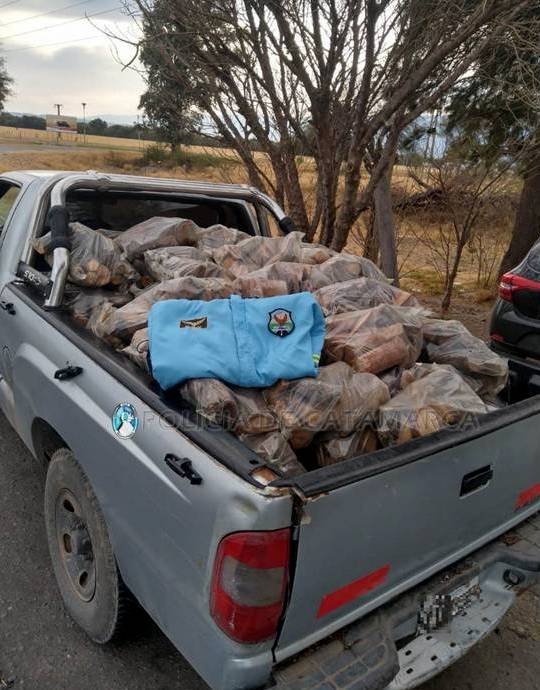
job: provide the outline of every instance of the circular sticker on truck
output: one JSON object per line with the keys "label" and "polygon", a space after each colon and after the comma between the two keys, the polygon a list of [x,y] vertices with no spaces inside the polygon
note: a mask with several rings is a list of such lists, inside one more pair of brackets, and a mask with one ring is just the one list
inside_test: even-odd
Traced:
{"label": "circular sticker on truck", "polygon": [[139,425],[139,420],[134,406],[128,403],[120,403],[115,409],[112,416],[112,426],[114,431],[117,436],[123,439],[129,439],[133,437],[137,430]]}

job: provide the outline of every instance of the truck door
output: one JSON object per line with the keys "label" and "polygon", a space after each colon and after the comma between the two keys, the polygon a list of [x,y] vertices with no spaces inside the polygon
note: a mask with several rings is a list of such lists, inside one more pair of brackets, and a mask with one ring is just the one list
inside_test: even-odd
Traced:
{"label": "truck door", "polygon": [[6,239],[10,224],[12,213],[21,192],[21,186],[6,179],[0,178],[0,408],[13,424],[13,395],[11,377],[11,362],[10,333],[13,327],[12,320],[12,308],[4,293],[6,284],[12,280],[14,276],[8,261],[6,245]]}

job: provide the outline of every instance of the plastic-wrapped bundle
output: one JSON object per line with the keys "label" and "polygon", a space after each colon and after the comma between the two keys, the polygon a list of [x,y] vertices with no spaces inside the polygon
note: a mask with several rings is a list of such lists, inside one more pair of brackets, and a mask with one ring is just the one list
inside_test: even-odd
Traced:
{"label": "plastic-wrapped bundle", "polygon": [[282,261],[300,262],[302,249],[301,240],[304,234],[297,232],[293,232],[286,236],[278,238],[256,237],[251,237],[234,245],[224,245],[213,250],[212,255],[214,262],[227,270],[236,277],[248,274],[270,263]]}
{"label": "plastic-wrapped bundle", "polygon": [[[212,262],[207,260],[201,252],[191,247],[184,247],[180,246],[155,249],[145,252],[144,257],[146,269],[149,275],[158,282],[186,276],[207,277],[227,277],[222,269]],[[184,250],[190,250],[194,254],[190,254]],[[200,256],[194,256],[195,252]]]}
{"label": "plastic-wrapped bundle", "polygon": [[238,434],[244,434],[257,435],[278,430],[279,426],[278,421],[267,405],[263,396],[260,390],[235,387],[231,387],[237,406],[237,416],[234,425],[234,432]]}
{"label": "plastic-wrapped bundle", "polygon": [[387,385],[391,397],[395,396],[410,384],[417,380],[417,375],[414,367],[423,366],[433,366],[431,365],[413,365],[413,367],[405,369],[405,368],[398,366],[392,368],[380,375],[380,379]]}
{"label": "plastic-wrapped bundle", "polygon": [[226,429],[232,429],[238,417],[238,405],[236,397],[231,389],[222,382],[216,379],[191,379],[182,384],[179,389],[181,397],[193,407],[196,412],[210,421]]}
{"label": "plastic-wrapped bundle", "polygon": [[143,291],[134,299],[123,307],[104,315],[102,319],[94,324],[93,331],[96,335],[112,342],[118,339],[126,340],[132,336],[134,332],[146,326],[149,310],[154,303],[162,300],[171,299],[210,300],[229,297],[232,293],[232,286],[225,280],[218,278],[200,278],[189,276],[167,281],[154,285]]}
{"label": "plastic-wrapped bundle", "polygon": [[224,245],[233,245],[251,237],[246,233],[233,228],[230,228],[220,224],[216,224],[207,228],[199,228],[197,232],[198,241],[197,245],[200,250],[206,251],[210,251]]}
{"label": "plastic-wrapped bundle", "polygon": [[325,246],[320,244],[302,243],[301,263],[314,265],[323,263],[337,254],[337,252]]}
{"label": "plastic-wrapped bundle", "polygon": [[131,298],[128,294],[101,289],[93,289],[91,290],[81,289],[71,298],[65,300],[65,304],[73,319],[81,326],[86,326],[94,310],[100,307],[107,301],[117,308],[128,303]]}
{"label": "plastic-wrapped bundle", "polygon": [[483,402],[466,383],[458,372],[450,367],[439,367],[410,384],[401,392],[380,408],[378,434],[383,445],[399,444],[415,438],[428,435],[450,425],[473,424],[476,415],[486,414],[487,408]]}
{"label": "plastic-wrapped bundle", "polygon": [[154,217],[132,227],[121,234],[115,241],[129,260],[142,257],[145,251],[162,247],[170,247],[180,245],[196,245],[198,228],[193,221],[179,218]]}
{"label": "plastic-wrapped bundle", "polygon": [[305,472],[305,468],[298,460],[294,452],[282,434],[278,431],[262,434],[244,434],[240,435],[240,439],[266,462],[280,470],[287,477],[297,476]]}
{"label": "plastic-wrapped bundle", "polygon": [[389,390],[385,383],[371,373],[356,373],[350,366],[343,362],[337,362],[319,369],[319,380],[334,385],[339,391],[339,396],[326,425],[326,429],[334,431],[340,436],[348,436],[361,427],[374,423],[378,409],[390,399]]}
{"label": "plastic-wrapped bundle", "polygon": [[321,305],[326,315],[336,314],[370,308],[383,304],[393,304],[397,306],[419,306],[417,300],[409,293],[394,287],[387,283],[363,277],[333,284],[323,287],[316,292],[315,296]]}
{"label": "plastic-wrapped bundle", "polygon": [[[128,261],[124,259],[121,252],[113,240],[79,223],[70,223],[69,228],[71,241],[70,262],[68,280],[74,284],[84,287],[103,287],[110,284],[117,286],[136,279],[137,273]],[[33,241],[33,246],[36,251],[46,257],[48,262],[52,267],[51,232]]]}
{"label": "plastic-wrapped bundle", "polygon": [[340,394],[340,387],[316,377],[299,379],[288,381],[282,380],[277,384],[263,391],[264,398],[270,409],[278,418],[281,431],[292,447],[296,449],[307,447],[312,440],[315,434],[326,429]]}
{"label": "plastic-wrapped bundle", "polygon": [[307,291],[312,291],[329,284],[328,279],[322,272],[318,265],[310,265],[294,262],[279,261],[270,264],[248,274],[246,277],[252,278],[256,280],[275,281],[281,281],[285,283],[287,287],[287,293],[292,294]]}
{"label": "plastic-wrapped bundle", "polygon": [[478,390],[480,396],[494,397],[505,387],[508,377],[508,365],[507,361],[491,351],[485,343],[471,334],[459,321],[429,320],[424,323],[424,335],[427,357],[430,362],[441,364],[451,364],[466,375],[478,380],[480,384]]}
{"label": "plastic-wrapped bundle", "polygon": [[324,348],[324,353],[327,361],[345,361],[357,371],[376,374],[396,366],[409,367],[416,362],[422,347],[422,309],[398,307],[391,305],[381,305],[364,311],[347,312],[328,317],[326,321],[327,331]]}
{"label": "plastic-wrapped bundle", "polygon": [[344,437],[337,436],[330,433],[321,435],[314,444],[316,462],[319,467],[329,466],[340,462],[350,458],[373,452],[378,449],[378,441],[376,433],[371,429],[367,428],[355,432],[348,436]]}
{"label": "plastic-wrapped bundle", "polygon": [[148,357],[149,345],[148,328],[137,330],[134,334],[130,345],[123,349],[122,352],[126,355],[141,368],[146,371],[148,371]]}
{"label": "plastic-wrapped bundle", "polygon": [[103,236],[113,240],[120,236],[123,232],[120,230],[113,230],[105,228],[99,228],[95,231],[103,235]]}
{"label": "plastic-wrapped bundle", "polygon": [[250,274],[236,278],[233,283],[233,292],[245,298],[265,297],[269,297],[289,294],[287,283],[281,280],[269,280],[258,278]]}
{"label": "plastic-wrapped bundle", "polygon": [[384,282],[388,282],[388,280],[376,265],[366,258],[346,253],[341,253],[324,262],[320,267],[331,283],[341,282],[361,277],[370,278]]}
{"label": "plastic-wrapped bundle", "polygon": [[400,381],[400,390],[404,389],[413,382],[420,380],[429,374],[441,368],[446,369],[458,373],[465,382],[476,394],[480,395],[484,385],[482,381],[461,371],[450,365],[430,363],[417,363],[408,369],[402,370]]}

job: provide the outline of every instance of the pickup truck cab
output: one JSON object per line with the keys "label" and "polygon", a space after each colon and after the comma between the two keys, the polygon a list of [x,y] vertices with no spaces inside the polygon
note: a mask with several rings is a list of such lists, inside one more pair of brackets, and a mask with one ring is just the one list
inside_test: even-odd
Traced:
{"label": "pickup truck cab", "polygon": [[[200,419],[179,400],[161,397],[147,374],[73,322],[62,307],[69,252],[58,241],[52,273],[32,248],[32,240],[46,233],[49,208],[62,208],[70,219],[104,219],[112,229],[162,213],[193,219],[201,226],[222,223],[256,235],[288,231],[291,223],[274,201],[250,187],[88,173],[17,172],[0,175],[0,407],[46,473],[45,516],[52,563],[67,610],[97,643],[106,643],[119,632],[135,599],[211,687],[222,690],[271,686],[298,688],[413,688],[451,664],[496,626],[519,592],[536,581],[540,570],[540,439],[540,397],[523,397],[459,429],[451,429],[291,478],[280,477],[233,435]],[[121,404],[131,405],[137,416],[136,432],[126,439],[116,434],[110,419]]]}

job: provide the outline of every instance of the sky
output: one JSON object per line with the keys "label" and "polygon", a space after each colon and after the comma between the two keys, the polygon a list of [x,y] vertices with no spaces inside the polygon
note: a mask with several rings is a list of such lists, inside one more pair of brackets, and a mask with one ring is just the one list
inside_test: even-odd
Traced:
{"label": "sky", "polygon": [[[137,36],[136,22],[123,12],[121,0],[0,0],[0,55],[4,56],[9,74],[14,79],[13,92],[5,104],[5,110],[39,114],[54,113],[53,103],[62,103],[62,114],[82,117],[82,101],[87,103],[87,119],[98,115],[110,115],[112,120],[131,122],[137,117],[139,99],[144,90],[144,81],[138,73],[129,69],[123,71],[114,54],[115,46],[123,59],[130,57],[133,49],[111,40],[100,31],[104,29],[132,38]],[[84,15],[96,15],[89,21]]]}

